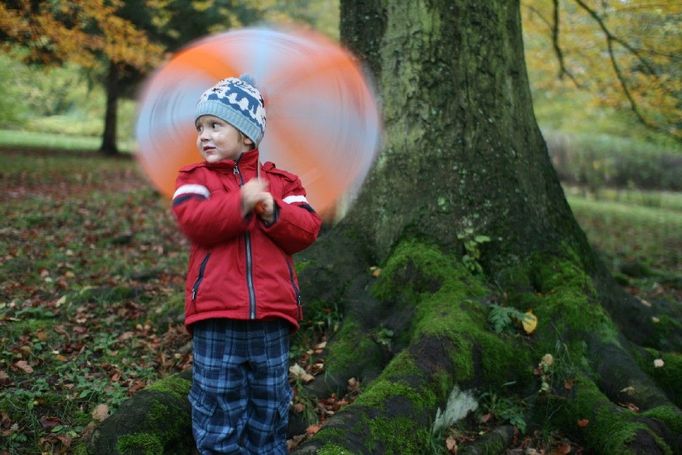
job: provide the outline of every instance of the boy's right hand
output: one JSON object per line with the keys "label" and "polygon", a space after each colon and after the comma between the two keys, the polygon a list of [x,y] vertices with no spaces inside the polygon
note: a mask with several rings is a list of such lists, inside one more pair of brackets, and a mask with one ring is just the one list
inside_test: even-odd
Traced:
{"label": "boy's right hand", "polygon": [[259,202],[267,201],[272,199],[272,197],[268,191],[267,181],[266,181],[255,178],[244,184],[241,188],[242,216],[245,216],[252,211]]}

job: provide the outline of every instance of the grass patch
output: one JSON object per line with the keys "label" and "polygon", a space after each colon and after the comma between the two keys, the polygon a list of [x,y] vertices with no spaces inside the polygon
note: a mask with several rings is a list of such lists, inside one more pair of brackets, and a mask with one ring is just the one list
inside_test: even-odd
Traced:
{"label": "grass patch", "polygon": [[[576,217],[587,235],[590,242],[608,258],[613,269],[618,269],[619,263],[635,261],[642,263],[654,268],[682,274],[682,214],[679,210],[650,207],[630,203],[595,200],[572,194],[568,200]],[[673,206],[679,203],[680,195],[672,195],[668,198]]]}
{"label": "grass patch", "polygon": [[152,189],[137,170],[135,160],[106,158],[94,153],[61,153],[53,156],[48,153],[0,151],[4,165],[0,173],[6,197],[0,209],[3,224],[0,230],[0,380],[0,412],[3,436],[0,440],[0,452],[12,454],[27,453],[61,453],[66,443],[78,439],[92,419],[91,414],[97,405],[106,405],[111,412],[131,394],[163,376],[180,371],[189,364],[188,337],[177,318],[168,316],[167,306],[183,291],[187,244],[177,229],[167,202]]}
{"label": "grass patch", "polygon": [[[62,150],[97,151],[101,144],[101,138],[96,136],[72,135],[44,132],[38,133],[31,131],[23,131],[2,129],[0,132],[0,147],[7,148],[51,149]],[[118,147],[120,151],[130,153],[134,148],[134,142],[130,140],[119,141]]]}

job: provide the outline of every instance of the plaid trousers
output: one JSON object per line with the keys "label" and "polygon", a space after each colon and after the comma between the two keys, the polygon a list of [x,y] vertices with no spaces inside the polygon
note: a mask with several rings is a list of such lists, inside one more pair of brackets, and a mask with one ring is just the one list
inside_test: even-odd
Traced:
{"label": "plaid trousers", "polygon": [[289,324],[285,320],[245,321],[226,319],[212,319],[198,322],[193,325],[193,376],[189,399],[192,409],[192,428],[198,451],[202,455],[225,454],[287,454],[286,432],[288,423],[288,411],[292,395],[288,380]]}

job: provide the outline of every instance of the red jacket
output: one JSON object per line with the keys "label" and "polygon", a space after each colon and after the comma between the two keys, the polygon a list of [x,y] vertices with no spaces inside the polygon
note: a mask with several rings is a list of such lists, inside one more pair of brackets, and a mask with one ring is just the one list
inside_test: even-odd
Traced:
{"label": "red jacket", "polygon": [[260,178],[266,179],[275,202],[275,221],[269,226],[252,213],[243,218],[241,211],[240,185],[257,176],[258,150],[243,153],[238,161],[226,160],[216,163],[204,162],[184,167],[180,170],[173,199],[173,210],[181,229],[192,243],[185,292],[185,324],[188,328],[197,321],[214,318],[255,319],[283,318],[297,328],[302,315],[299,286],[291,255],[311,245],[317,237],[322,221],[306,201],[306,193],[299,178],[292,174],[278,169],[270,161],[261,166]]}

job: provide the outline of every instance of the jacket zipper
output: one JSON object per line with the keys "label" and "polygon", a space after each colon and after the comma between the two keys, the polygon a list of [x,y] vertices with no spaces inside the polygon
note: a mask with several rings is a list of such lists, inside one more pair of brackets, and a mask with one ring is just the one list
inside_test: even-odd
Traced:
{"label": "jacket zipper", "polygon": [[291,284],[296,296],[297,307],[298,313],[298,319],[302,321],[302,314],[301,295],[300,290],[297,285],[296,285],[292,266],[288,258],[285,258],[289,272]]}
{"label": "jacket zipper", "polygon": [[211,254],[209,251],[205,256],[200,265],[199,272],[197,278],[194,283],[192,289],[192,302],[195,302],[197,293],[200,285],[204,277],[206,265]]}
{"label": "jacket zipper", "polygon": [[[249,232],[244,233],[246,257],[246,276],[249,299],[249,319],[256,319],[256,306],[255,291],[253,281],[252,268],[253,270],[252,257],[252,246]],[[239,178],[239,183],[240,187],[244,185],[243,177],[238,167],[238,162],[236,162],[232,172]]]}

